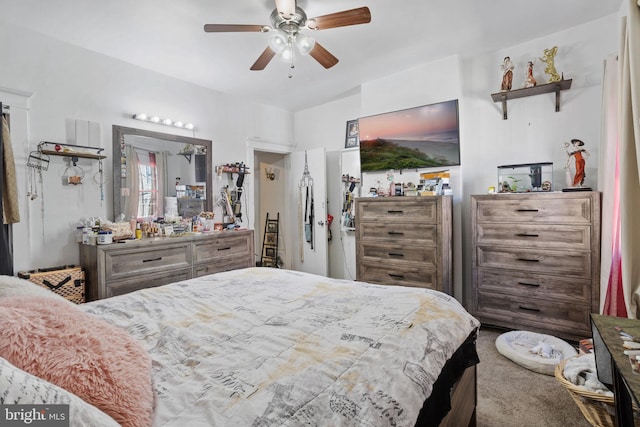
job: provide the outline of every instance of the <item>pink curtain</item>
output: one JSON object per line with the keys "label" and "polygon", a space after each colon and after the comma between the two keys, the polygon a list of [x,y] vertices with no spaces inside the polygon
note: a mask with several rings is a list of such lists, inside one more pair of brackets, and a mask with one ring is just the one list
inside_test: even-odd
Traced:
{"label": "pink curtain", "polygon": [[613,224],[611,261],[605,301],[603,309],[603,314],[611,316],[622,317],[627,317],[627,313],[624,295],[622,276],[622,265],[621,242],[620,238],[621,232],[620,203],[619,143],[616,137],[615,144],[615,158],[613,196],[612,213]]}

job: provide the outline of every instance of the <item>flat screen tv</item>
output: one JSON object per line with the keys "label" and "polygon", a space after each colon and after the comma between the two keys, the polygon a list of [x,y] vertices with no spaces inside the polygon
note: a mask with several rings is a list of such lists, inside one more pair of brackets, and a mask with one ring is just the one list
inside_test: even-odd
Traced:
{"label": "flat screen tv", "polygon": [[361,172],[425,168],[460,165],[458,99],[359,118],[358,123],[359,129]]}

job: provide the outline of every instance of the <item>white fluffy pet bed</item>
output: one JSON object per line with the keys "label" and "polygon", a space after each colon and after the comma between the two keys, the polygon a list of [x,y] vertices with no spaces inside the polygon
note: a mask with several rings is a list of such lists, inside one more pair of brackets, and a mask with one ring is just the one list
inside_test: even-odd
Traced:
{"label": "white fluffy pet bed", "polygon": [[495,343],[497,351],[504,356],[516,363],[530,370],[547,375],[553,376],[556,365],[563,359],[577,355],[577,350],[570,344],[554,336],[526,331],[512,331],[499,335]]}

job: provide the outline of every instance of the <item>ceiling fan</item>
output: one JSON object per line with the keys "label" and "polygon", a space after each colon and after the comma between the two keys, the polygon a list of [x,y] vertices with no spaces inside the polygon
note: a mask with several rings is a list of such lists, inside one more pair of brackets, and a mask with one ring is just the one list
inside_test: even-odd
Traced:
{"label": "ceiling fan", "polygon": [[269,45],[250,68],[252,70],[262,70],[266,67],[276,54],[281,54],[286,58],[290,59],[291,69],[293,65],[294,45],[300,53],[311,56],[327,69],[337,64],[338,59],[312,38],[302,33],[301,29],[305,29],[314,31],[346,26],[369,23],[372,18],[368,7],[362,7],[320,16],[308,19],[304,10],[296,5],[296,0],[275,0],[276,7],[270,15],[271,25],[221,24],[204,24],[204,32],[273,32]]}

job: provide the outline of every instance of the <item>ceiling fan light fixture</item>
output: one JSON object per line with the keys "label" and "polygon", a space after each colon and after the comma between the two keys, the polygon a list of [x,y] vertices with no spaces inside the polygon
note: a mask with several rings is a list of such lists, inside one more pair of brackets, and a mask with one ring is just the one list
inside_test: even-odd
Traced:
{"label": "ceiling fan light fixture", "polygon": [[296,35],[295,42],[296,46],[302,55],[308,55],[315,46],[315,41],[312,37],[299,33]]}

